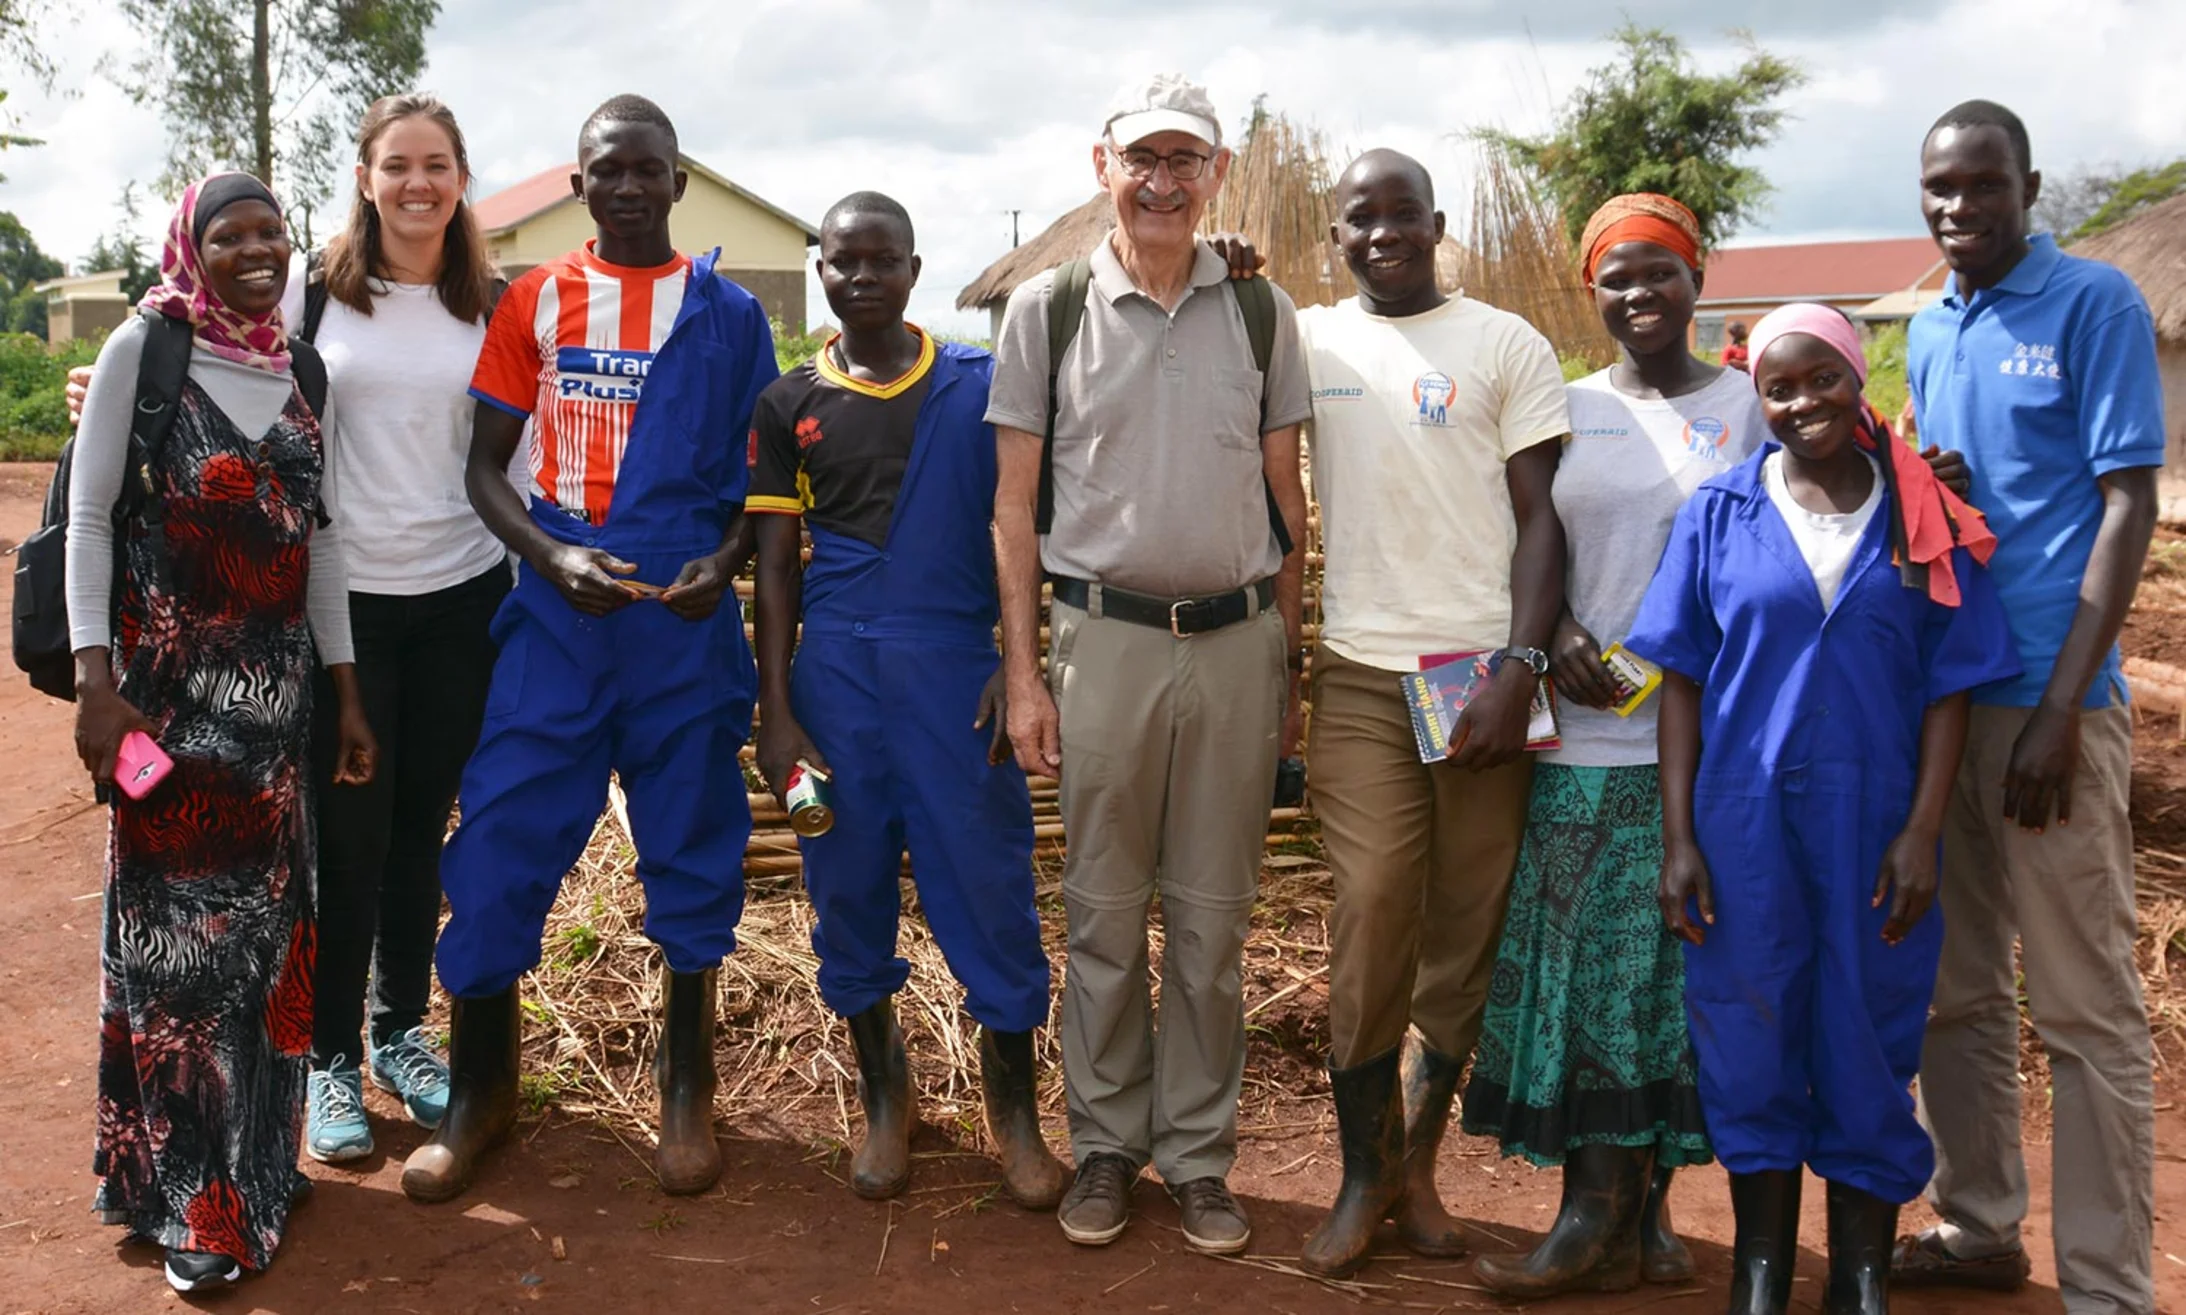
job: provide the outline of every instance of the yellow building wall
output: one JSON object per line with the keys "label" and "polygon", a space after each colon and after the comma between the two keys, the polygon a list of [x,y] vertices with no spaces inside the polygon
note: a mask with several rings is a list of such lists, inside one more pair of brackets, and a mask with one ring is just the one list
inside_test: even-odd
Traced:
{"label": "yellow building wall", "polygon": [[[684,198],[670,214],[671,237],[677,249],[693,255],[721,247],[723,269],[803,271],[807,259],[804,231],[703,177],[692,174]],[[504,268],[528,268],[576,248],[595,235],[595,227],[586,209],[573,199],[529,220],[492,246],[491,257]]]}

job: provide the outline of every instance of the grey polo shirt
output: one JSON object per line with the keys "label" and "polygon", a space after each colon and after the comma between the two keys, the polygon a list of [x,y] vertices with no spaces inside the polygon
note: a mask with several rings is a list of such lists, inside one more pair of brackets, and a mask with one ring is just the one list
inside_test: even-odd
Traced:
{"label": "grey polo shirt", "polygon": [[[1310,395],[1293,302],[1275,289],[1277,321],[1262,422],[1263,383],[1223,260],[1200,242],[1188,289],[1173,313],[1135,288],[1106,239],[1093,252],[1084,319],[1058,374],[1052,532],[1042,538],[1041,559],[1045,571],[1168,598],[1231,591],[1275,574],[1282,558],[1268,520],[1260,434],[1302,422],[1310,415]],[[996,349],[987,421],[1039,435],[1047,419],[1049,271],[1018,286],[1009,299]]]}

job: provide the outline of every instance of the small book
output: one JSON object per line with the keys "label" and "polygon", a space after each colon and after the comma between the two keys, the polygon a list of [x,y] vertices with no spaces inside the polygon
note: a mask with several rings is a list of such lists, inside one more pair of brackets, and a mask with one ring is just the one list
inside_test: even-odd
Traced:
{"label": "small book", "polygon": [[[1421,761],[1430,764],[1446,759],[1460,714],[1478,688],[1491,674],[1485,653],[1425,657],[1422,672],[1401,674],[1398,679],[1409,710]],[[1536,684],[1527,731],[1526,750],[1539,751],[1560,748],[1552,681],[1543,676]]]}
{"label": "small book", "polygon": [[1611,708],[1619,717],[1628,717],[1652,695],[1663,681],[1661,668],[1623,648],[1620,643],[1614,643],[1602,652],[1602,660],[1617,688],[1617,701]]}

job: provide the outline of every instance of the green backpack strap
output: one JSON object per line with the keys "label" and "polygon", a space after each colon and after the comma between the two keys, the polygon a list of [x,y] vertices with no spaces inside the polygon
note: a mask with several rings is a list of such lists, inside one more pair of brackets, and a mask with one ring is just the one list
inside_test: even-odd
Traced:
{"label": "green backpack strap", "polygon": [[1066,262],[1056,269],[1048,305],[1047,328],[1048,344],[1047,407],[1037,491],[1035,524],[1037,534],[1047,534],[1051,530],[1054,511],[1053,480],[1053,456],[1057,423],[1059,380],[1062,358],[1081,326],[1090,277],[1090,265],[1085,259]]}
{"label": "green backpack strap", "polygon": [[[1272,359],[1276,325],[1276,312],[1272,286],[1264,276],[1255,275],[1249,279],[1228,281],[1244,322],[1254,361],[1263,381],[1260,416],[1262,434],[1266,431],[1266,379]],[[1295,545],[1272,489],[1263,477],[1263,485],[1270,527],[1283,556],[1288,557]]]}
{"label": "green backpack strap", "polygon": [[[1090,262],[1076,259],[1057,267],[1049,300],[1047,325],[1049,352],[1047,420],[1043,440],[1036,505],[1035,530],[1043,535],[1051,531],[1054,511],[1053,461],[1061,361],[1082,323],[1090,276]],[[1257,275],[1249,280],[1232,280],[1229,284],[1243,317],[1256,366],[1265,379],[1272,358],[1277,316],[1271,283]],[[1289,556],[1295,544],[1271,488],[1262,480],[1270,525],[1282,555]],[[1261,417],[1264,425],[1267,407],[1263,390]]]}

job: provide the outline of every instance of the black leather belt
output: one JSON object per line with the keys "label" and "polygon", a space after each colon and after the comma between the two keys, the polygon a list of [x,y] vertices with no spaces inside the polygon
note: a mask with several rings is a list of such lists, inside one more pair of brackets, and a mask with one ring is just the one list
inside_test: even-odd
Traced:
{"label": "black leather belt", "polygon": [[[1167,630],[1178,638],[1208,632],[1236,624],[1273,607],[1273,579],[1264,579],[1249,586],[1220,595],[1173,599],[1145,595],[1101,585],[1101,617]],[[1090,612],[1090,582],[1067,577],[1049,576],[1055,600]]]}

